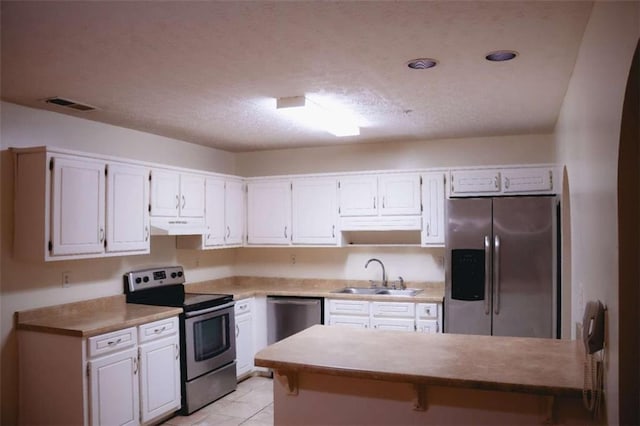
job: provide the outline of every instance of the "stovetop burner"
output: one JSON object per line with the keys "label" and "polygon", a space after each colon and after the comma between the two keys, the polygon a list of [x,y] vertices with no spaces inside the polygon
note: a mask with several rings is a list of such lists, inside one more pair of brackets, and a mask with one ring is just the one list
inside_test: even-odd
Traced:
{"label": "stovetop burner", "polygon": [[173,266],[133,271],[124,275],[124,289],[128,303],[134,303],[161,306],[181,307],[187,312],[201,310],[221,305],[233,301],[233,295],[220,294],[186,293],[184,286],[185,279],[183,268],[179,266]]}

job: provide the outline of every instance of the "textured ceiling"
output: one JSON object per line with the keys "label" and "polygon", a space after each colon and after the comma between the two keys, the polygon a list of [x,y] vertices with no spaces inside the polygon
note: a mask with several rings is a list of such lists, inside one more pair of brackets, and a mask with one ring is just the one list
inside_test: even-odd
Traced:
{"label": "textured ceiling", "polygon": [[[237,152],[288,147],[317,146],[344,143],[388,142],[551,132],[556,121],[592,4],[586,1],[509,1],[313,2],[219,2],[79,1],[1,1],[1,99]],[[275,109],[275,98],[306,95],[320,103],[340,103],[362,118],[361,136],[341,138],[302,127],[283,118]],[[94,112],[78,112],[43,103],[43,99],[57,95],[99,108]],[[494,64],[483,59],[487,52],[499,49],[513,49],[521,54],[513,61]],[[412,70],[405,66],[408,60],[421,57],[436,58],[439,64],[431,70]]]}

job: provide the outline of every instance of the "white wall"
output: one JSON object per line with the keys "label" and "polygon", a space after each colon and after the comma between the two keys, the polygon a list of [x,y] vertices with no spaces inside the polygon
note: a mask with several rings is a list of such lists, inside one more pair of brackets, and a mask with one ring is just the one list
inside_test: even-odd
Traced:
{"label": "white wall", "polygon": [[247,177],[286,174],[398,169],[514,164],[550,163],[555,161],[554,142],[552,135],[518,135],[478,138],[448,139],[418,142],[382,143],[310,148],[277,150],[262,152],[240,153],[236,156],[237,174]]}
{"label": "white wall", "polygon": [[640,2],[596,2],[586,29],[573,73],[556,128],[558,162],[566,162],[571,213],[571,262],[573,322],[581,321],[586,300],[601,299],[607,306],[607,349],[605,378],[608,424],[618,424],[618,375],[630,373],[618,371],[618,262],[617,239],[617,165],[622,107],[625,88],[634,50],[640,33]]}

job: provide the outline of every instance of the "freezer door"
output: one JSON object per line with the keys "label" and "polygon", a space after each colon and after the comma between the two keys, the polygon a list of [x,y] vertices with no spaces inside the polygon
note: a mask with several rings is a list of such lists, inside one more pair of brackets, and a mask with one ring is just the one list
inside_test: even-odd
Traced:
{"label": "freezer door", "polygon": [[493,335],[529,337],[554,337],[554,295],[555,223],[554,219],[555,197],[506,197],[493,199],[494,263]]}
{"label": "freezer door", "polygon": [[469,199],[452,199],[447,201],[446,216],[447,231],[446,236],[446,271],[444,331],[448,333],[491,335],[491,288],[490,273],[491,267],[492,203],[490,198],[471,198]]}

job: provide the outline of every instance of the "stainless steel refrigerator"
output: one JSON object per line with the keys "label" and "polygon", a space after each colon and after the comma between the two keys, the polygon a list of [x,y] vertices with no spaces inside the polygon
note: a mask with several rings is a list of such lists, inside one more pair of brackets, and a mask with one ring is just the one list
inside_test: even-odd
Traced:
{"label": "stainless steel refrigerator", "polygon": [[557,241],[556,198],[544,196],[526,197],[466,198],[447,200],[446,217],[446,271],[444,332],[453,333],[529,337],[558,337],[557,252]]}

